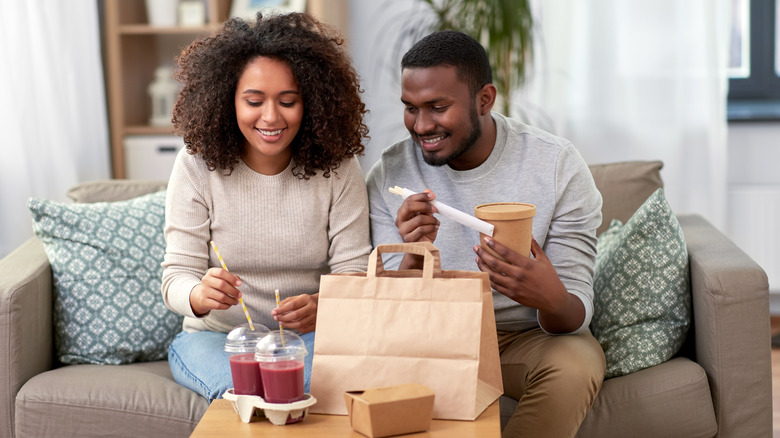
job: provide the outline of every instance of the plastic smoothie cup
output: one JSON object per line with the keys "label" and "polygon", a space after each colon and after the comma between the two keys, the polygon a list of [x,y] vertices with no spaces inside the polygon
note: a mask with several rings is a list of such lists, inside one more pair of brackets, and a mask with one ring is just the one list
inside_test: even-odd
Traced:
{"label": "plastic smoothie cup", "polygon": [[[525,203],[502,202],[478,205],[475,209],[475,216],[494,225],[493,239],[526,257],[530,257],[530,252],[532,237],[532,227],[536,209],[534,205]],[[484,241],[485,235],[480,232],[480,243],[488,252],[502,260],[504,259],[487,246]]]}
{"label": "plastic smoothie cup", "polygon": [[240,395],[250,395],[263,396],[263,389],[258,364],[255,358],[255,348],[258,341],[269,333],[268,327],[254,323],[254,331],[246,322],[234,328],[227,336],[224,350],[228,352],[233,383],[233,393]]}
{"label": "plastic smoothie cup", "polygon": [[284,331],[274,330],[258,342],[256,348],[255,358],[259,363],[259,367],[264,393],[263,399],[268,403],[277,403],[281,404],[295,402],[304,399],[304,357],[307,353],[303,340],[296,334],[288,330]]}

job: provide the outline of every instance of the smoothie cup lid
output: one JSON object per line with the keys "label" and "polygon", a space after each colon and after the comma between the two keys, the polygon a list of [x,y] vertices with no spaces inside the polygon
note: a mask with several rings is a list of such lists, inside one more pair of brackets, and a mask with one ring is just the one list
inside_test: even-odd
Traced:
{"label": "smoothie cup lid", "polygon": [[482,204],[475,207],[475,214],[478,218],[486,220],[514,220],[530,218],[535,215],[536,209],[533,204],[508,202],[501,202],[497,203]]}
{"label": "smoothie cup lid", "polygon": [[249,323],[245,323],[235,327],[229,332],[226,338],[224,350],[230,353],[254,353],[256,345],[258,341],[271,331],[265,326],[260,324],[254,323],[254,330],[251,330]]}
{"label": "smoothie cup lid", "polygon": [[256,343],[255,354],[255,360],[262,362],[277,362],[291,360],[300,360],[308,353],[302,338],[291,330],[273,330]]}

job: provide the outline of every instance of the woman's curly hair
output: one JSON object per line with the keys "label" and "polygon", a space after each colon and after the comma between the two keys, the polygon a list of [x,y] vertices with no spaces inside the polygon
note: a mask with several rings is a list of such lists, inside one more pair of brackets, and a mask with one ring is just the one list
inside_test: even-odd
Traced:
{"label": "woman's curly hair", "polygon": [[234,98],[239,78],[248,62],[260,56],[282,60],[289,66],[298,85],[304,109],[301,127],[292,144],[293,173],[300,178],[307,179],[319,170],[327,178],[343,159],[364,153],[363,139],[369,136],[364,116],[367,111],[360,97],[361,90],[358,76],[343,46],[344,40],[335,30],[303,12],[263,17],[259,12],[254,24],[236,17],[230,19],[213,35],[194,41],[177,58],[179,67],[174,77],[184,85],[173,109],[174,132],[182,137],[190,154],[200,153],[210,170],[221,169],[231,172],[245,152],[245,139],[238,126]]}

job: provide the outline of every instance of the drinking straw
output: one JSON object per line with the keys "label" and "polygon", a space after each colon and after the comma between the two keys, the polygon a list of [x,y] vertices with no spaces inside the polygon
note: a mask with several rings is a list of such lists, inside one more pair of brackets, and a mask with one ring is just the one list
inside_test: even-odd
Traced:
{"label": "drinking straw", "polygon": [[[451,207],[436,200],[430,202],[437,208],[439,213],[453,220],[488,236],[493,236],[494,230],[494,225]],[[416,193],[407,189],[397,186],[388,189],[392,193],[400,195],[405,199],[409,196],[416,194]]]}
{"label": "drinking straw", "polygon": [[[279,321],[279,327],[280,335],[283,346],[284,347],[286,347],[286,344],[283,333],[283,326],[281,321]],[[275,295],[277,307],[281,306],[280,305],[280,298],[279,291],[277,288],[275,291]]]}
{"label": "drinking straw", "polygon": [[[239,301],[252,331],[254,331],[254,326],[246,306],[241,298],[239,298]],[[227,267],[220,254],[214,241],[209,241],[222,266],[225,271],[229,272]]]}

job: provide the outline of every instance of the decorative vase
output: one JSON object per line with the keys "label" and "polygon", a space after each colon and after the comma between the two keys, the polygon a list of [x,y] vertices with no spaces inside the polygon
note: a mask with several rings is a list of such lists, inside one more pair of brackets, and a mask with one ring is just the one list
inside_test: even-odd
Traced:
{"label": "decorative vase", "polygon": [[175,101],[180,90],[180,86],[173,78],[172,74],[173,70],[169,67],[158,67],[155,71],[155,80],[149,85],[148,90],[152,103],[150,124],[154,126],[171,126],[172,112]]}
{"label": "decorative vase", "polygon": [[177,16],[178,0],[145,0],[148,21],[151,26],[163,27],[170,26],[176,26],[177,22]]}

